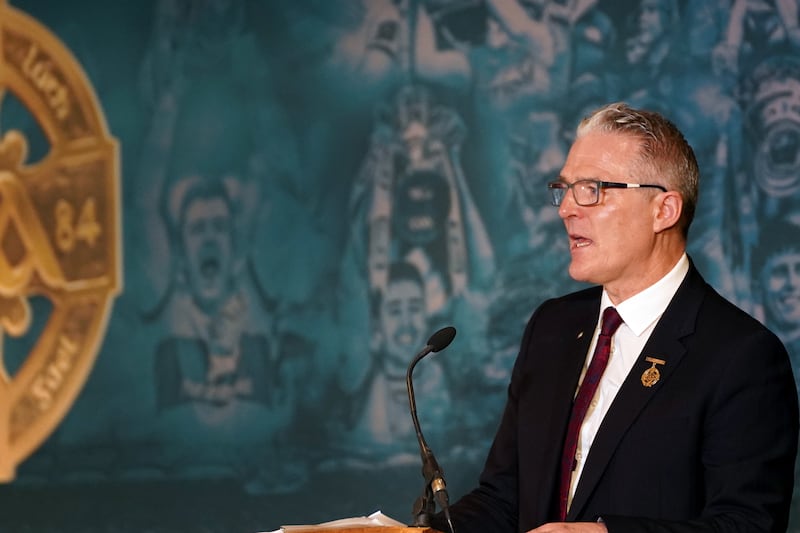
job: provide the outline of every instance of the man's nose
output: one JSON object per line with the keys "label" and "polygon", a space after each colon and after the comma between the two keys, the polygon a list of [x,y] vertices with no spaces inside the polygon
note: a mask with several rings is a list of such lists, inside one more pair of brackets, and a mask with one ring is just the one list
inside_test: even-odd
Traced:
{"label": "man's nose", "polygon": [[405,311],[401,313],[399,323],[404,327],[409,327],[412,323],[412,313],[408,311]]}
{"label": "man's nose", "polygon": [[800,287],[800,263],[795,263],[792,267],[788,269],[788,277],[789,285],[793,287]]}
{"label": "man's nose", "polygon": [[563,219],[575,214],[580,206],[575,202],[574,196],[571,189],[566,190],[560,205],[558,209],[559,216]]}

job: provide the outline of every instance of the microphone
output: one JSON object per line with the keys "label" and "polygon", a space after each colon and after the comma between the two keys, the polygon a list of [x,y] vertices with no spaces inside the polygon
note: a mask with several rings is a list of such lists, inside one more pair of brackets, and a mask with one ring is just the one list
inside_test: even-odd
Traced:
{"label": "microphone", "polygon": [[448,346],[455,337],[456,331],[454,327],[447,326],[434,333],[429,339],[426,346],[416,355],[409,365],[406,376],[406,381],[410,410],[419,445],[422,462],[422,474],[425,480],[423,495],[418,498],[414,506],[413,513],[415,519],[412,526],[428,527],[435,508],[435,502],[431,497],[433,496],[444,513],[451,533],[455,533],[449,511],[449,501],[442,470],[422,433],[417,415],[412,378],[413,369],[419,361],[431,352],[439,352]]}

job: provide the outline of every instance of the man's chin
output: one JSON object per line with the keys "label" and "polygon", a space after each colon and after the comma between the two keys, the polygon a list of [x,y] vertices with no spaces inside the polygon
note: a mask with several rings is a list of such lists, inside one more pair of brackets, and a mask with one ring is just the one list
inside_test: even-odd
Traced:
{"label": "man's chin", "polygon": [[392,352],[388,357],[388,359],[393,361],[396,363],[401,362],[407,365],[411,360],[412,357],[424,347],[424,345],[417,346],[407,345],[399,345],[394,348]]}
{"label": "man's chin", "polygon": [[790,327],[800,327],[800,312],[796,309],[787,309],[780,313],[783,322]]}
{"label": "man's chin", "polygon": [[576,281],[581,282],[592,282],[592,277],[588,269],[580,264],[573,260],[570,264],[568,268],[568,272],[571,278]]}
{"label": "man's chin", "polygon": [[219,307],[223,299],[221,292],[216,290],[214,291],[204,291],[200,294],[195,294],[193,299],[196,305],[202,310],[207,313],[215,312]]}

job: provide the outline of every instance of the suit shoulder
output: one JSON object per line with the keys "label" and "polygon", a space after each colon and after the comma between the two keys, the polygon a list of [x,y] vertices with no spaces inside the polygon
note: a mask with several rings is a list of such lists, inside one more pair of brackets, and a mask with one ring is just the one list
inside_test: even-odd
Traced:
{"label": "suit shoulder", "polygon": [[721,295],[709,286],[698,312],[695,334],[709,344],[713,344],[729,354],[739,353],[743,356],[748,353],[758,360],[763,361],[771,353],[788,362],[788,356],[784,345],[777,335],[761,322],[741,308]]}
{"label": "suit shoulder", "polygon": [[534,327],[542,327],[546,329],[555,328],[567,322],[586,319],[592,320],[598,311],[599,304],[602,293],[602,287],[596,286],[546,300],[537,307],[528,321],[527,332],[531,332]]}
{"label": "suit shoulder", "polygon": [[546,300],[538,307],[535,313],[544,312],[562,312],[566,309],[571,311],[586,308],[596,308],[599,303],[602,293],[602,287],[598,286],[595,286]]}
{"label": "suit shoulder", "polygon": [[723,321],[732,327],[737,329],[742,328],[746,330],[750,329],[755,330],[764,330],[769,331],[767,327],[757,319],[731,301],[720,294],[711,286],[707,284],[707,291],[701,307],[701,313],[714,317],[719,321]]}

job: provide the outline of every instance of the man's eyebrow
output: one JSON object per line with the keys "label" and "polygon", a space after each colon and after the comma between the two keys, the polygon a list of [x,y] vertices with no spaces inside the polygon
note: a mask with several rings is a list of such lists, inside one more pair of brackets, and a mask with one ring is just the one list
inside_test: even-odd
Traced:
{"label": "man's eyebrow", "polygon": [[573,183],[579,181],[589,180],[598,181],[606,181],[596,176],[579,176],[572,180],[570,180],[564,176],[559,174],[556,181],[561,181],[567,183]]}

